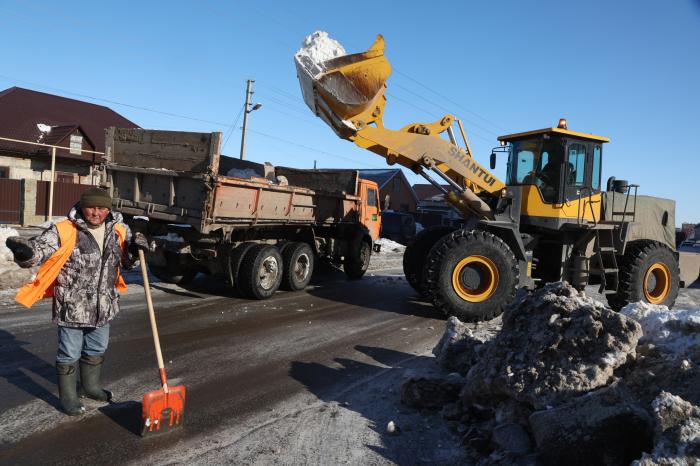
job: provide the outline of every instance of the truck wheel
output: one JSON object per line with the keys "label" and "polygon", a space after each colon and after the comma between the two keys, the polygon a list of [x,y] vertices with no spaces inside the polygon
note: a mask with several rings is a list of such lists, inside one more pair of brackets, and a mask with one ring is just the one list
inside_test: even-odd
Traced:
{"label": "truck wheel", "polygon": [[519,281],[517,261],[512,251],[503,240],[491,233],[479,230],[460,230],[452,233],[437,242],[430,252],[426,266],[426,284],[434,305],[448,316],[454,316],[464,322],[474,322],[491,319],[502,313],[503,307],[511,302],[515,295]]}
{"label": "truck wheel", "polygon": [[286,243],[282,255],[283,272],[282,277],[281,288],[286,290],[295,291],[304,289],[309,283],[312,276],[314,265],[314,255],[308,243],[298,242]]}
{"label": "truck wheel", "polygon": [[343,268],[347,276],[351,279],[358,279],[362,277],[368,269],[371,253],[371,245],[369,241],[362,240],[359,245],[358,250],[355,252],[354,257],[346,257]]}
{"label": "truck wheel", "polygon": [[451,227],[437,226],[439,227],[431,227],[423,230],[417,235],[415,240],[406,247],[403,257],[403,269],[406,278],[411,287],[422,295],[425,295],[424,268],[428,253],[437,241],[455,229]]}
{"label": "truck wheel", "polygon": [[250,249],[258,244],[254,242],[244,242],[236,247],[231,253],[229,258],[230,274],[229,279],[233,289],[235,291],[240,295],[244,294],[240,286],[240,279],[241,265],[247,253]]}
{"label": "truck wheel", "polygon": [[671,308],[675,302],[679,291],[679,266],[672,250],[665,245],[655,241],[645,240],[633,242],[627,245],[626,251],[619,264],[619,281],[617,293],[608,296],[608,302],[612,309],[618,311],[628,304],[643,301],[651,304],[662,305]]}
{"label": "truck wheel", "polygon": [[282,277],[282,259],[277,249],[273,246],[262,244],[257,244],[247,252],[241,265],[239,274],[240,288],[244,296],[256,299],[266,299],[273,295],[279,287]]}
{"label": "truck wheel", "polygon": [[165,266],[149,266],[150,272],[161,281],[178,285],[185,285],[191,282],[195,277],[198,271],[194,270],[184,270],[180,267],[172,268]]}

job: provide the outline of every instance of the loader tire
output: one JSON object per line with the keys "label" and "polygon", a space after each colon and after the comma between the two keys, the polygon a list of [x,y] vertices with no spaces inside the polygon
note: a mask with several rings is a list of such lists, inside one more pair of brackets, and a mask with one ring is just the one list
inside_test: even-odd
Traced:
{"label": "loader tire", "polygon": [[368,268],[370,262],[371,252],[371,245],[369,241],[361,240],[359,245],[351,256],[346,258],[343,264],[343,269],[349,279],[359,279],[364,275]]}
{"label": "loader tire", "polygon": [[628,304],[642,301],[650,304],[663,305],[669,308],[673,306],[678,295],[680,275],[679,265],[671,249],[660,242],[648,240],[629,242],[624,255],[619,262],[619,281],[617,293],[608,295],[608,303],[612,309],[618,311]]}
{"label": "loader tire", "polygon": [[429,289],[431,299],[434,305],[448,316],[454,316],[464,322],[476,322],[491,319],[501,314],[504,307],[512,301],[516,293],[519,280],[517,260],[508,245],[500,238],[489,232],[478,230],[458,230],[439,240],[430,251],[425,272],[426,285]]}
{"label": "loader tire", "polygon": [[230,254],[229,263],[230,268],[229,272],[230,274],[229,278],[232,288],[238,295],[243,296],[244,294],[240,286],[241,281],[240,277],[241,265],[247,253],[250,249],[258,244],[254,242],[244,242],[236,247]]}
{"label": "loader tire", "polygon": [[282,253],[283,272],[282,277],[281,288],[285,290],[294,291],[303,290],[309,283],[312,277],[314,266],[314,254],[309,245],[303,242],[294,242],[292,243],[286,243]]}
{"label": "loader tire", "polygon": [[281,283],[283,270],[282,263],[282,258],[276,247],[264,244],[257,244],[246,253],[240,268],[239,277],[240,289],[245,297],[262,300],[271,297],[278,289]]}
{"label": "loader tire", "polygon": [[424,276],[424,267],[430,250],[438,240],[455,230],[452,227],[438,226],[428,228],[423,230],[418,234],[413,242],[406,247],[403,257],[403,269],[405,277],[411,287],[425,297],[426,294]]}

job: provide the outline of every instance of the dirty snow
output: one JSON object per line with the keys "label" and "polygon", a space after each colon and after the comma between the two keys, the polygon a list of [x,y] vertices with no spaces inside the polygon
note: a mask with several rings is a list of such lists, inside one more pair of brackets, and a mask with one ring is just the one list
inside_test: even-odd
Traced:
{"label": "dirty snow", "polygon": [[67,219],[67,217],[65,216],[55,216],[51,219],[46,221],[39,225],[40,228],[46,229],[54,225],[55,224]]}
{"label": "dirty snow", "polygon": [[640,343],[651,343],[665,352],[675,356],[681,356],[690,349],[700,344],[700,309],[678,309],[670,310],[665,306],[654,305],[642,302],[626,305],[621,311],[622,314],[635,320],[641,324],[644,335]]}
{"label": "dirty snow", "polygon": [[4,227],[0,227],[0,266],[2,266],[4,262],[13,261],[13,256],[11,251],[7,248],[6,243],[7,238],[13,236],[20,236],[16,229],[12,228]]}
{"label": "dirty snow", "polygon": [[154,239],[161,239],[166,241],[175,242],[185,242],[184,238],[176,233],[170,232],[166,235],[153,236]]}
{"label": "dirty snow", "polygon": [[234,177],[244,179],[249,179],[255,177],[262,177],[255,170],[251,169],[241,169],[233,168],[227,172],[226,176]]}
{"label": "dirty snow", "polygon": [[387,238],[380,238],[374,243],[381,245],[382,251],[386,249],[388,251],[399,252],[403,253],[405,246],[401,244],[391,240]]}
{"label": "dirty snow", "polygon": [[319,68],[319,72],[324,70],[322,63],[331,59],[346,55],[346,51],[340,43],[335,40],[330,38],[327,32],[323,31],[316,31],[305,38],[300,49],[295,54],[296,59],[301,62],[304,56],[308,59]]}
{"label": "dirty snow", "polygon": [[6,238],[13,236],[19,236],[18,232],[14,228],[0,227],[0,290],[7,292],[0,295],[0,303],[14,296],[14,291],[26,283],[33,279],[34,269],[21,269],[14,261],[13,255],[6,245]]}

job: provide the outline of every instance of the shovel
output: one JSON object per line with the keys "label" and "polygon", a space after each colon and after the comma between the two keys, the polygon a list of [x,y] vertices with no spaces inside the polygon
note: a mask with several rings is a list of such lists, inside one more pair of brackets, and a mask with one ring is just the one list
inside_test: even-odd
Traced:
{"label": "shovel", "polygon": [[139,258],[150,321],[155,347],[160,379],[163,388],[146,393],[143,398],[142,405],[142,427],[141,432],[142,436],[152,433],[164,432],[182,426],[184,410],[186,390],[184,385],[169,387],[167,381],[156,323],[150,290],[146,265],[143,251],[139,249]]}

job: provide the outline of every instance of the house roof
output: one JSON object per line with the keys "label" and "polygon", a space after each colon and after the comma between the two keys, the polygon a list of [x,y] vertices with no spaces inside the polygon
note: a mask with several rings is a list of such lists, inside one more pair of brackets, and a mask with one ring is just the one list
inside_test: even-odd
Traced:
{"label": "house roof", "polygon": [[[442,194],[436,187],[431,184],[425,183],[427,184],[414,184],[413,189],[416,195],[419,200],[424,200]],[[447,185],[442,185],[447,189],[450,187]]]}
{"label": "house roof", "polygon": [[358,171],[361,178],[370,180],[376,182],[380,190],[385,187],[388,183],[398,175],[404,182],[415,201],[418,202],[418,197],[406,178],[401,169],[362,169]]}
{"label": "house roof", "polygon": [[[13,87],[0,92],[0,136],[15,139],[46,143],[50,140],[55,144],[64,140],[66,136],[78,127],[97,152],[104,152],[105,142],[105,129],[111,126],[130,128],[139,128],[136,124],[107,107],[64,97],[17,87]],[[36,153],[39,147],[0,140],[0,148],[25,153]],[[56,145],[68,145],[64,142]],[[45,131],[50,126],[51,132]]]}

